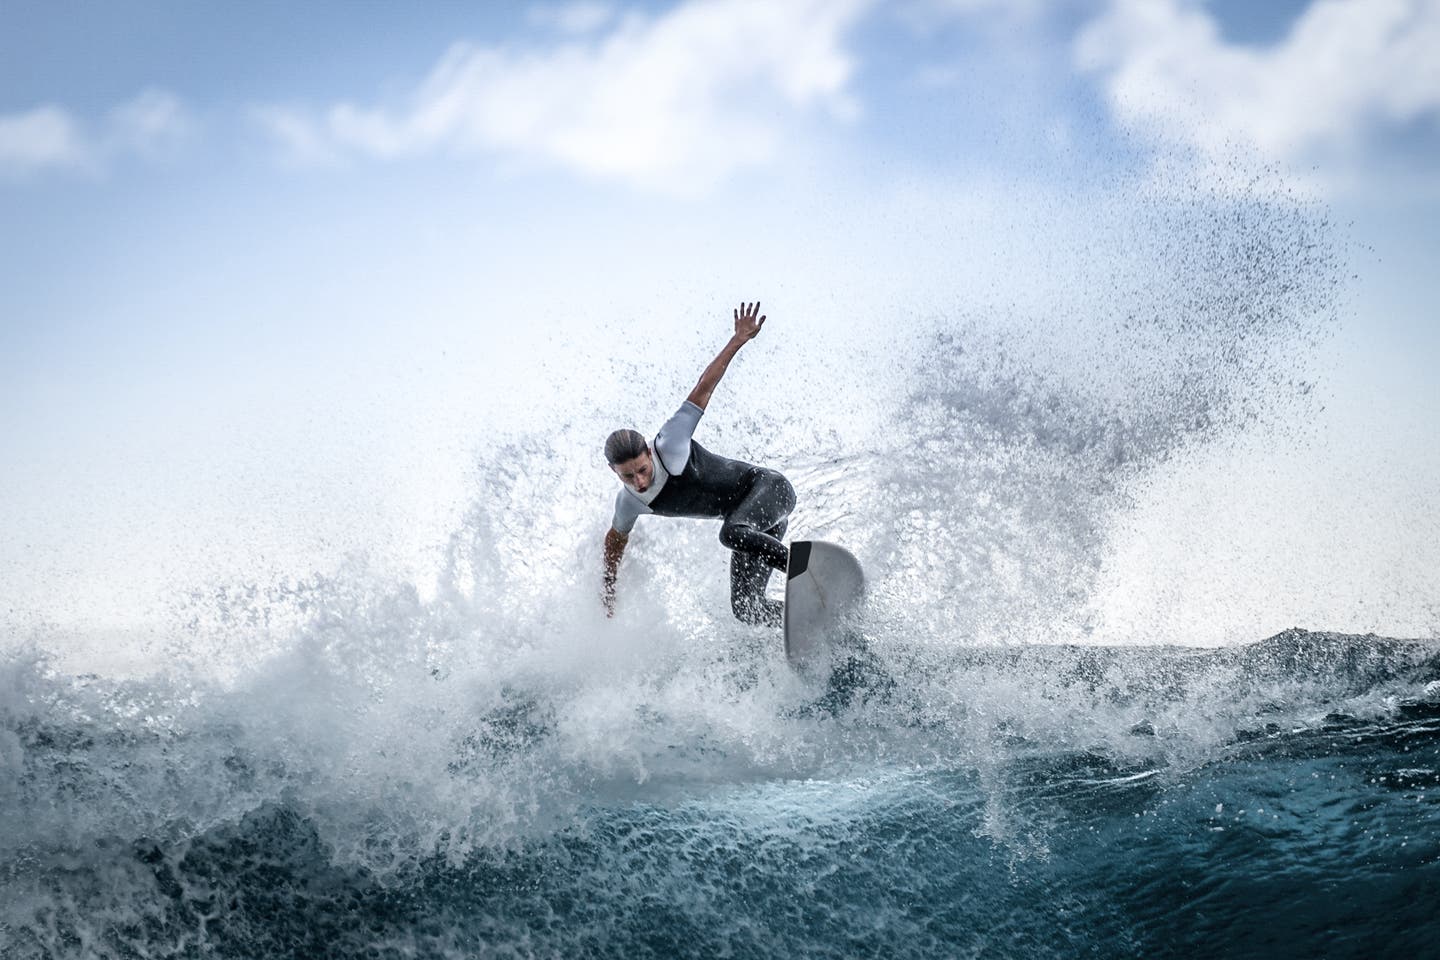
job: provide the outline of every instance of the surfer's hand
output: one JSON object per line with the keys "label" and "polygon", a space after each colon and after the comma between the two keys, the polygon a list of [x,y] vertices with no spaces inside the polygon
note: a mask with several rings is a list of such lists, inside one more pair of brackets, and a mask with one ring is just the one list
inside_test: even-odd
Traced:
{"label": "surfer's hand", "polygon": [[752,304],[743,304],[734,311],[735,331],[736,338],[747,341],[757,336],[767,317],[759,314],[760,303],[758,301]]}

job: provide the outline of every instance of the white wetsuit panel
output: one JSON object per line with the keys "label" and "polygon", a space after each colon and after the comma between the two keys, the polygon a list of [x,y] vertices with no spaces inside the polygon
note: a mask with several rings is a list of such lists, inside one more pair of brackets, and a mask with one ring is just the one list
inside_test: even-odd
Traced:
{"label": "white wetsuit panel", "polygon": [[675,474],[683,472],[690,456],[692,437],[704,410],[687,399],[660,430],[654,441],[654,449],[668,473]]}
{"label": "white wetsuit panel", "polygon": [[652,513],[649,504],[659,495],[670,475],[683,472],[690,456],[692,437],[704,410],[687,399],[661,429],[653,441],[652,448],[655,476],[653,484],[642,494],[625,485],[617,496],[612,528],[620,533],[628,535],[640,515]]}

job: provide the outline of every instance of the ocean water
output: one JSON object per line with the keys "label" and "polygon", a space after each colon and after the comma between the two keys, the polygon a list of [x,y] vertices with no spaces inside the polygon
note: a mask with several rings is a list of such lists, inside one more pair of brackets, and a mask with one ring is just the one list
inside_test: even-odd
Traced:
{"label": "ocean water", "polygon": [[[1115,535],[1154,477],[1194,450],[1306,423],[1318,374],[1307,359],[1343,310],[1342,256],[1324,211],[1257,186],[1161,189],[1130,184],[1096,206],[1051,289],[1015,289],[975,304],[895,316],[889,346],[799,364],[846,386],[800,404],[780,383],[737,416],[713,411],[701,428],[710,448],[781,467],[800,491],[791,535],[842,541],[863,560],[872,582],[865,618],[829,677],[801,677],[785,662],[778,633],[729,619],[724,557],[711,523],[642,523],[624,563],[620,614],[607,622],[597,604],[599,544],[614,480],[594,461],[611,415],[580,413],[540,435],[489,423],[472,506],[437,554],[434,582],[419,583],[364,558],[311,575],[187,585],[151,630],[78,667],[73,650],[106,642],[55,627],[16,625],[0,652],[0,957],[1420,957],[1440,955],[1440,641],[1290,630],[1215,648],[1180,629],[1116,624],[1101,584],[1114,579]],[[690,371],[663,371],[646,417],[658,423],[689,386]]]}
{"label": "ocean water", "polygon": [[5,957],[710,956],[1431,956],[1440,931],[1440,644],[1290,631],[1255,644],[1220,650],[1039,646],[926,658],[924,671],[862,655],[821,690],[798,683],[778,656],[753,649],[753,673],[723,655],[692,675],[651,673],[642,684],[610,678],[487,686],[425,671],[371,685],[316,648],[275,676],[228,688],[62,677],[35,660],[6,665],[3,739],[5,831],[0,922]]}

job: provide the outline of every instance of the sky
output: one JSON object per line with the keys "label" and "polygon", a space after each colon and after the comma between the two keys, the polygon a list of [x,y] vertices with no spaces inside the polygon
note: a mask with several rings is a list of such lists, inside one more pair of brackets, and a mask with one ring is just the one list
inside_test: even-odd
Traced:
{"label": "sky", "polygon": [[[773,355],[765,375],[793,374],[801,360],[873,346],[899,319],[961,308],[987,291],[1044,286],[1043,268],[991,231],[1013,207],[1045,211],[1084,196],[1087,184],[1182,164],[1190,177],[1223,179],[1245,164],[1328,211],[1348,261],[1338,329],[1323,347],[1325,409],[1307,445],[1279,464],[1272,449],[1227,452],[1274,481],[1239,494],[1213,490],[1224,467],[1158,482],[1118,552],[1155,573],[1155,588],[1112,605],[1142,622],[1177,594],[1245,590],[1220,572],[1255,517],[1269,517],[1268,557],[1302,541],[1318,545],[1275,610],[1256,615],[1273,596],[1254,595],[1201,639],[1225,641],[1302,618],[1307,626],[1433,634],[1439,622],[1431,534],[1440,532],[1439,334],[1432,319],[1440,294],[1440,0],[1056,0],[687,0],[675,3],[365,3],[0,2],[0,613],[14,634],[36,624],[133,626],[159,617],[178,586],[304,574],[364,550],[418,570],[465,509],[486,443],[607,405],[642,418],[659,409],[636,383],[682,384],[723,340],[730,302],[756,298],[810,339]],[[1326,479],[1320,507],[1277,521],[1307,477]],[[1173,536],[1181,508],[1211,521]]]}

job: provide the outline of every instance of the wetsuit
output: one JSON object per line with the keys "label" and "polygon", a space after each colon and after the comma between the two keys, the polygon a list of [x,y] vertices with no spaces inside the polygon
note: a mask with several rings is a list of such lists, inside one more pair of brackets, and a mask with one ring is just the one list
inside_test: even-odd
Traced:
{"label": "wetsuit", "polygon": [[736,618],[748,623],[779,625],[784,604],[764,597],[771,570],[785,570],[789,552],[781,541],[796,497],[791,483],[779,472],[713,454],[691,438],[704,410],[687,400],[662,428],[652,444],[655,480],[643,494],[625,486],[617,497],[612,528],[627,535],[641,514],[678,517],[723,519],[718,539],[733,552],[731,563],[731,605]]}

